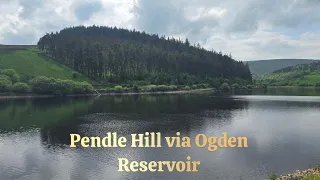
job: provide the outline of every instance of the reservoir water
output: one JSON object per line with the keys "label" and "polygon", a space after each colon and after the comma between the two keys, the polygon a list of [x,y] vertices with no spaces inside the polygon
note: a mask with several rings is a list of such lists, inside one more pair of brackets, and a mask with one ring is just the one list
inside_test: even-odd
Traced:
{"label": "reservoir water", "polygon": [[[0,100],[0,180],[7,180],[15,179],[22,180],[65,180],[69,179],[82,180],[108,179],[113,180],[149,180],[154,179],[169,180],[186,179],[184,180],[199,179],[244,179],[267,179],[271,173],[281,174],[292,173],[299,169],[306,169],[320,164],[320,96],[308,96],[285,91],[279,94],[271,91],[271,93],[248,95],[217,95],[210,93],[199,94],[165,95],[102,96],[98,97],[15,99]],[[107,132],[116,132],[120,135],[128,137],[133,133],[156,132],[161,132],[163,140],[165,136],[175,136],[175,132],[180,132],[182,136],[188,136],[192,138],[201,133],[211,136],[220,136],[225,131],[231,136],[246,136],[248,140],[248,148],[219,148],[213,152],[194,146],[190,148],[169,148],[165,146],[158,148],[70,148],[70,134],[75,133],[84,136],[105,136]],[[185,161],[187,156],[201,162],[198,173],[178,172],[134,173],[118,172],[118,158],[126,158],[137,161],[147,161],[180,160]]]}

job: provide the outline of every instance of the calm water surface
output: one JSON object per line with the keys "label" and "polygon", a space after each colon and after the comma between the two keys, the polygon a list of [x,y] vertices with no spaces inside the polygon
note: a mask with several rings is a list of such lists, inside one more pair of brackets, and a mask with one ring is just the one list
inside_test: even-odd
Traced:
{"label": "calm water surface", "polygon": [[[197,95],[165,95],[149,96],[151,95],[67,99],[63,98],[41,99],[0,100],[0,180],[18,179],[25,180],[65,180],[69,179],[82,180],[108,179],[112,180],[125,179],[147,180],[154,179],[172,180],[183,179],[189,180],[224,179],[265,179],[273,172],[280,174],[290,173],[298,169],[304,169],[315,166],[320,163],[320,110],[320,96],[282,96],[260,95],[232,96],[216,96],[212,94]],[[213,153],[204,148],[185,148],[142,148],[85,148],[70,149],[70,133],[76,133],[85,136],[103,136],[110,131],[115,131],[129,139],[131,133],[156,132],[162,132],[162,137],[173,136],[178,131],[185,136],[189,136],[193,139],[198,133],[203,133],[209,136],[220,136],[222,132],[227,132],[231,136],[247,136],[249,148],[240,149],[219,149]],[[201,161],[199,168],[199,173],[117,173],[118,158],[122,157],[137,161],[186,160],[186,156],[191,156],[193,160]]]}

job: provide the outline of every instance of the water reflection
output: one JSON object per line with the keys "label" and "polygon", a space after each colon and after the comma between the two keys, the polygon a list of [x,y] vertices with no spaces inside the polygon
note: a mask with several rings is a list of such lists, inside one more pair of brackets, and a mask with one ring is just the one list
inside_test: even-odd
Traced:
{"label": "water reflection", "polygon": [[[215,97],[209,94],[202,95],[174,95],[101,97],[97,99],[91,98],[47,99],[19,100],[0,100],[0,179],[135,179],[139,180],[160,179],[264,179],[272,172],[286,173],[316,165],[320,162],[319,150],[320,145],[316,143],[320,134],[317,128],[320,124],[320,99],[316,97],[260,96],[223,96]],[[165,145],[161,148],[85,148],[69,149],[70,133],[75,133],[84,136],[105,136],[108,131],[115,132],[130,139],[131,133],[162,132],[162,145],[166,136],[174,136],[178,130],[184,136],[194,138],[196,134],[219,135],[223,132],[227,132],[231,136],[247,136],[249,141],[249,148],[243,149],[219,149],[215,152],[210,152],[204,148],[184,148],[169,148]],[[200,173],[117,173],[117,167],[118,163],[117,158],[122,157],[137,161],[146,160],[185,160],[188,155],[195,160],[201,161]]]}
{"label": "water reflection", "polygon": [[[87,116],[76,116],[70,117],[75,111],[74,106],[71,106],[69,115],[67,115],[68,121],[66,121],[40,129],[41,134],[41,138],[44,144],[55,145],[65,147],[70,144],[70,133],[81,134],[84,136],[104,136],[107,131],[116,131],[120,133],[124,136],[128,136],[133,133],[143,133],[147,131],[152,132],[161,132],[165,135],[172,136],[178,131],[185,135],[190,135],[191,128],[196,128],[200,129],[211,121],[218,125],[221,124],[230,124],[232,114],[230,110],[235,109],[242,109],[248,106],[247,101],[236,101],[231,98],[208,98],[208,96],[198,95],[200,96],[180,95],[167,96],[162,95],[158,96],[130,96],[108,97],[103,97],[96,100],[88,108]],[[67,111],[65,106],[63,111]],[[79,109],[81,112],[83,109]]]}

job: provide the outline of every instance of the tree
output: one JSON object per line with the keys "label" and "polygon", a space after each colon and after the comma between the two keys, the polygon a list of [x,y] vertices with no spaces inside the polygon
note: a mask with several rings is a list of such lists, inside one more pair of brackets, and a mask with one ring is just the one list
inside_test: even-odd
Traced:
{"label": "tree", "polygon": [[5,69],[1,71],[0,74],[6,75],[6,76],[10,77],[11,81],[14,83],[21,81],[20,80],[20,78],[17,72],[13,69]]}
{"label": "tree", "polygon": [[19,83],[15,83],[12,87],[12,91],[14,92],[21,93],[26,93],[31,92],[31,88],[28,84],[20,82],[17,82]]}
{"label": "tree", "polygon": [[38,44],[40,49],[60,63],[72,68],[81,73],[89,76],[93,79],[115,83],[129,81],[142,80],[146,81],[151,76],[155,77],[158,83],[167,83],[178,82],[179,74],[186,74],[193,79],[217,78],[223,76],[223,78],[239,78],[250,81],[252,79],[250,71],[242,62],[235,61],[233,58],[218,52],[202,49],[199,43],[198,46],[191,46],[187,37],[184,43],[179,37],[179,39],[160,37],[156,34],[151,35],[144,32],[125,30],[127,29],[96,26],[85,27],[83,26],[65,28],[59,32],[49,33],[40,38]]}
{"label": "tree", "polygon": [[185,44],[188,48],[190,46],[190,42],[189,42],[188,38],[186,38],[185,43]]}

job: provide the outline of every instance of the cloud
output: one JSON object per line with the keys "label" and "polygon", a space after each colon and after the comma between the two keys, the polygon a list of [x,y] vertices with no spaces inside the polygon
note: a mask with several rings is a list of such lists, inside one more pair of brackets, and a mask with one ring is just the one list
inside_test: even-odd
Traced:
{"label": "cloud", "polygon": [[42,0],[32,0],[34,1],[26,0],[19,0],[18,2],[22,9],[22,10],[19,15],[23,18],[27,19],[28,18],[32,17],[38,9],[42,7],[44,4]]}
{"label": "cloud", "polygon": [[0,43],[7,44],[35,44],[41,36],[48,32],[58,31],[66,27],[78,25],[95,25],[115,26],[132,29],[136,29],[169,37],[175,37],[188,38],[193,45],[199,43],[205,48],[232,54],[235,59],[242,60],[267,59],[274,58],[311,58],[320,59],[320,52],[315,50],[319,48],[320,26],[320,0],[284,0],[280,1],[272,0],[268,1],[262,0],[187,0],[119,0],[115,1],[111,0],[24,0],[0,0]]}
{"label": "cloud", "polygon": [[138,1],[133,10],[135,17],[135,25],[138,29],[143,30],[150,33],[154,33],[162,35],[173,36],[188,37],[194,42],[205,42],[208,38],[207,34],[219,27],[219,21],[227,12],[227,10],[219,7],[214,7],[194,6],[185,2],[186,1],[178,0],[174,1],[170,0],[157,1],[143,0]]}
{"label": "cloud", "polygon": [[102,3],[99,1],[89,1],[87,2],[83,2],[85,3],[78,4],[75,10],[75,14],[78,20],[81,21],[85,21],[89,20],[92,14],[97,12],[101,10],[102,10]]}

